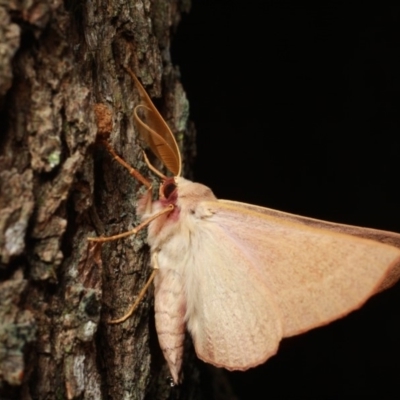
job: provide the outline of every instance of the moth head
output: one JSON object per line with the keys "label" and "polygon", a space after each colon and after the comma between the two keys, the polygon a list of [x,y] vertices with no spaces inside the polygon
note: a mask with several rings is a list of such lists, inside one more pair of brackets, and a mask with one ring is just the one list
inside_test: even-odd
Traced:
{"label": "moth head", "polygon": [[162,185],[159,190],[159,196],[161,200],[167,200],[168,203],[176,203],[177,199],[195,199],[204,201],[213,200],[217,200],[211,189],[204,185],[190,181],[181,177],[169,177],[164,180]]}

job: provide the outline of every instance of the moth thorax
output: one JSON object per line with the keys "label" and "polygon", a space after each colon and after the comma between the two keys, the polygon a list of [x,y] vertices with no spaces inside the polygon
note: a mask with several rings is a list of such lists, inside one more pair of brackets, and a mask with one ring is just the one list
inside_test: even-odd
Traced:
{"label": "moth thorax", "polygon": [[183,178],[176,178],[176,182],[178,190],[178,197],[181,201],[181,199],[185,199],[197,201],[206,201],[217,200],[211,189],[204,185],[187,180]]}

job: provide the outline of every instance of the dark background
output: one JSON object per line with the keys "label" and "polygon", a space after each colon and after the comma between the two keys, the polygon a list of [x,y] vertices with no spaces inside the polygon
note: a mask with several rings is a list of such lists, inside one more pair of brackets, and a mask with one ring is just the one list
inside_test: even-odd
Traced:
{"label": "dark background", "polygon": [[[299,1],[239,1],[193,0],[192,12],[183,18],[173,45],[173,60],[180,68],[185,89],[190,102],[191,116],[197,127],[198,156],[195,166],[195,180],[211,187],[218,197],[251,203],[321,219],[400,232],[399,150],[400,28],[400,6],[360,5],[351,1],[341,2],[323,1],[320,6],[297,5]],[[234,373],[232,382],[240,399],[290,399],[398,398],[400,377],[400,290],[398,286],[371,300],[359,311],[326,327],[283,341],[279,353],[263,366],[246,373]]]}

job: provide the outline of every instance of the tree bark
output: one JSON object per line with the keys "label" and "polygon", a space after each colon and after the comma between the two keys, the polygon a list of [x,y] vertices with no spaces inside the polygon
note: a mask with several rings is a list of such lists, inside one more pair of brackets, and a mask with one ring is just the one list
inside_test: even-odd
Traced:
{"label": "tree bark", "polygon": [[98,246],[88,246],[87,237],[120,233],[138,225],[135,206],[141,186],[95,142],[99,126],[94,110],[99,103],[110,117],[110,142],[127,162],[149,177],[149,172],[144,162],[132,118],[133,107],[139,102],[138,94],[121,65],[128,65],[133,69],[152,97],[161,97],[161,110],[175,133],[181,146],[192,149],[194,132],[187,129],[188,107],[177,69],[172,66],[170,56],[170,31],[177,25],[181,13],[189,10],[189,0],[118,1],[34,0],[27,2],[13,0],[0,4],[0,105],[1,109],[0,200],[0,250],[1,254],[0,285],[0,398],[41,399],[130,399],[199,398],[198,374],[190,361],[185,372],[185,387],[171,390],[167,382],[168,371],[157,342],[152,315],[152,296],[149,292],[132,318],[120,325],[108,325],[107,320],[121,316],[131,304],[150,274],[146,233]]}

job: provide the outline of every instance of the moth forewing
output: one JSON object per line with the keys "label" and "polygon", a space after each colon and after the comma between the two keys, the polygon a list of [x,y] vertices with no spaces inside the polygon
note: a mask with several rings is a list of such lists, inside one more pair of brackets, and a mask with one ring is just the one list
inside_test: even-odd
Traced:
{"label": "moth forewing", "polygon": [[[369,228],[330,222],[302,216],[254,205],[227,200],[219,200],[219,202],[232,207],[241,209],[245,209],[253,213],[258,213],[262,219],[264,217],[274,217],[281,220],[285,220],[299,226],[303,225],[307,227],[311,227],[325,231],[329,231],[346,234],[350,236],[356,237],[364,239],[368,239],[375,243],[379,243],[400,249],[400,234],[392,232]],[[393,265],[388,266],[387,274],[384,275],[381,283],[376,292],[384,290],[394,285],[400,279],[400,262],[398,261]]]}
{"label": "moth forewing", "polygon": [[[274,294],[280,309],[284,328],[284,336],[290,336],[330,322],[347,314],[360,306],[371,296],[377,292],[384,282],[398,276],[400,265],[400,249],[390,245],[361,237],[362,228],[356,228],[357,236],[342,232],[351,230],[344,225],[327,223],[332,230],[321,228],[323,222],[302,217],[296,222],[296,216],[259,207],[221,201],[210,205],[213,215],[210,219],[223,228],[227,236],[234,239],[245,251],[254,269],[258,270],[262,279]],[[395,237],[394,233],[366,229],[369,235],[373,232],[381,237]]]}

